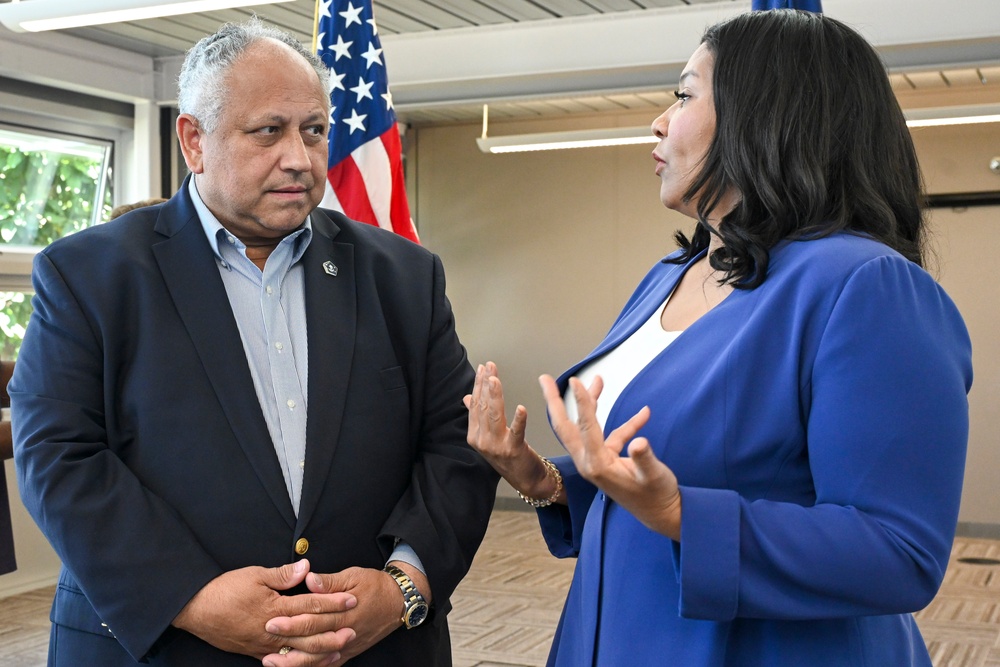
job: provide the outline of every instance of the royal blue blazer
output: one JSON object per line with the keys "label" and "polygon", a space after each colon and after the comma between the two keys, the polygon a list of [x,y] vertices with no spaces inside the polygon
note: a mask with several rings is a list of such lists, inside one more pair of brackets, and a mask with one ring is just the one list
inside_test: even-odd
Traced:
{"label": "royal blue blazer", "polygon": [[[767,280],[757,289],[735,292],[693,324],[633,379],[610,410],[608,431],[649,404],[652,417],[640,433],[678,477],[682,496],[682,529],[679,543],[653,532],[577,474],[568,458],[556,460],[565,478],[570,505],[538,512],[547,542],[554,555],[579,559],[549,660],[550,666],[676,665],[680,667],[930,667],[930,658],[911,614],[931,602],[944,576],[957,521],[968,433],[967,395],[972,379],[970,339],[956,306],[931,276],[884,245],[860,236],[844,234],[817,240],[784,242],[772,251]],[[645,277],[604,340],[590,355],[559,378],[561,388],[582,366],[618,345],[653,314],[675,287],[687,267],[660,262]]]}

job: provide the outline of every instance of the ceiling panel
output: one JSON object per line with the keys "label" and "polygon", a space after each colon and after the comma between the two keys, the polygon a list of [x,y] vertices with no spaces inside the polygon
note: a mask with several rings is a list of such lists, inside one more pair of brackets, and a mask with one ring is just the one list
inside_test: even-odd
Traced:
{"label": "ceiling panel", "polygon": [[[511,17],[500,12],[489,4],[472,0],[434,0],[434,5],[445,11],[450,12],[466,21],[472,25],[488,25],[512,21]],[[376,15],[381,11],[382,3],[376,3]],[[423,0],[414,0],[413,4],[428,4]]]}
{"label": "ceiling panel", "polygon": [[956,86],[973,86],[982,85],[983,81],[982,76],[977,68],[966,68],[964,69],[952,69],[942,70],[941,75],[944,80],[948,83],[949,87]]}
{"label": "ceiling panel", "polygon": [[906,74],[906,78],[910,81],[914,88],[918,90],[941,89],[948,87],[948,82],[939,70],[919,72],[911,72]]}
{"label": "ceiling panel", "polygon": [[546,10],[533,2],[526,0],[493,0],[491,6],[510,18],[514,22],[558,18],[558,15],[551,11]]}
{"label": "ceiling panel", "polygon": [[375,16],[380,26],[385,20],[385,16],[390,12],[409,17],[419,24],[425,26],[422,30],[455,28],[472,26],[477,24],[476,19],[454,11],[454,8],[446,8],[437,3],[432,3],[421,0],[395,0],[389,5],[382,5],[375,7]]}
{"label": "ceiling panel", "polygon": [[580,16],[595,13],[595,8],[589,3],[583,2],[579,0],[534,0],[534,3],[552,14],[553,17],[561,17]]}

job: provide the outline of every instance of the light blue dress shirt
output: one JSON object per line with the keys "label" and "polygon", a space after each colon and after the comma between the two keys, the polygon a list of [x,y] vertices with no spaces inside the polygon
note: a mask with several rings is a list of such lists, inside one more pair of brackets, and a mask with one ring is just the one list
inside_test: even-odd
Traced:
{"label": "light blue dress shirt", "polygon": [[[245,244],[223,227],[201,199],[196,187],[196,177],[189,181],[189,191],[207,238],[212,248],[238,327],[249,365],[255,389],[296,516],[299,510],[305,465],[308,373],[308,343],[303,268],[300,261],[312,238],[311,220],[307,217],[301,228],[286,236],[270,254],[262,272],[247,256]],[[418,556],[407,543],[399,542],[389,559],[405,562],[425,572]]]}

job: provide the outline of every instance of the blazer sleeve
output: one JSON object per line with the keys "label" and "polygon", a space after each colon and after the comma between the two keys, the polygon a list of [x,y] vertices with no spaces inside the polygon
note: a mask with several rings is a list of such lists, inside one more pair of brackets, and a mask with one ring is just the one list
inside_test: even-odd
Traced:
{"label": "blazer sleeve", "polygon": [[738,617],[802,619],[905,613],[921,609],[933,598],[943,578],[957,521],[969,425],[967,395],[972,379],[970,339],[956,307],[927,273],[899,257],[883,257],[863,263],[848,279],[820,333],[814,363],[802,373],[807,398],[807,448],[816,497],[813,507],[766,500],[749,501],[731,490],[682,487],[683,517],[680,547],[681,614],[686,617],[722,621]]}
{"label": "blazer sleeve", "polygon": [[[28,510],[105,624],[129,653],[138,660],[145,656],[187,601],[206,583],[223,572],[219,566],[206,554],[191,531],[167,504],[143,486],[109,445],[104,413],[114,397],[103,381],[108,350],[103,350],[101,328],[116,324],[96,321],[86,307],[87,294],[75,293],[45,251],[35,258],[33,310],[10,387],[18,484]],[[129,549],[132,539],[142,539],[141,548]]]}
{"label": "blazer sleeve", "polygon": [[585,522],[598,489],[580,475],[569,454],[551,459],[561,473],[568,505],[554,504],[537,510],[542,535],[551,554],[559,558],[576,557],[580,552]]}
{"label": "blazer sleeve", "polygon": [[416,403],[419,411],[416,455],[409,484],[381,531],[382,551],[388,556],[397,538],[409,544],[421,559],[433,592],[435,608],[447,611],[447,600],[471,566],[474,555],[483,538],[493,506],[499,476],[485,460],[466,443],[468,413],[461,399],[471,391],[475,375],[457,335],[451,306],[445,294],[445,274],[439,258],[433,255],[432,311],[426,336],[427,348],[420,363],[423,371],[413,376],[423,378]]}

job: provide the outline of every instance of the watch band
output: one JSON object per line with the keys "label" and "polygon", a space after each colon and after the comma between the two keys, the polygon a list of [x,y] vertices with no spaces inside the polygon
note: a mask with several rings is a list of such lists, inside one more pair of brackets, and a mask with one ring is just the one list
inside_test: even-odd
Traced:
{"label": "watch band", "polygon": [[426,619],[429,609],[426,600],[408,575],[397,566],[389,564],[384,567],[384,571],[394,578],[404,597],[404,609],[401,621],[407,629],[415,628]]}

